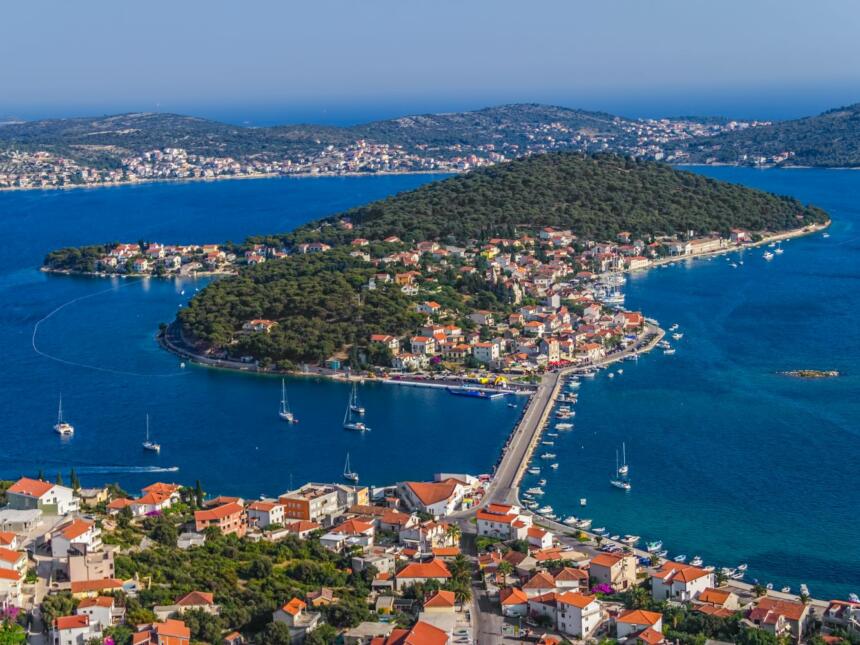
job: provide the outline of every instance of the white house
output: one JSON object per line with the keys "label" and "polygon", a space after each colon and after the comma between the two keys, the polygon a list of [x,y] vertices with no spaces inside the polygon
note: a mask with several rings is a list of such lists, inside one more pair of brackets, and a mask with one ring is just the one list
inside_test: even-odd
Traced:
{"label": "white house", "polygon": [[528,528],[527,533],[527,540],[530,546],[540,549],[545,549],[550,548],[553,544],[553,534],[550,532],[540,527],[533,526]]}
{"label": "white house", "polygon": [[617,640],[620,641],[632,636],[645,636],[646,642],[651,642],[655,640],[650,633],[642,634],[650,629],[662,638],[662,615],[657,612],[652,612],[639,609],[626,611],[616,618]]}
{"label": "white house", "polygon": [[59,527],[51,536],[51,550],[53,558],[64,558],[68,556],[71,549],[85,554],[89,552],[98,550],[102,547],[101,530],[92,522],[80,519],[76,519]]}
{"label": "white house", "polygon": [[412,510],[425,512],[436,517],[444,516],[454,512],[462,501],[468,489],[464,483],[451,477],[442,481],[428,482],[399,482],[397,488],[398,497]]}
{"label": "white house", "polygon": [[252,502],[247,508],[247,516],[249,525],[261,528],[266,528],[274,524],[283,525],[285,517],[283,504],[275,501],[267,501],[266,500]]}
{"label": "white house", "polygon": [[432,580],[445,584],[452,576],[446,564],[440,559],[434,559],[425,563],[416,562],[408,564],[399,572],[395,574],[395,585],[398,590],[402,590],[417,583],[425,583]]}
{"label": "white house", "polygon": [[528,607],[528,598],[523,590],[515,587],[508,587],[501,589],[499,595],[502,613],[506,617],[519,617],[527,615]]}
{"label": "white house", "polygon": [[0,547],[0,569],[4,569],[10,571],[14,571],[22,574],[26,571],[27,565],[27,557],[24,552]]}
{"label": "white house", "polygon": [[15,482],[6,492],[8,508],[16,510],[40,510],[46,514],[64,515],[79,510],[79,500],[75,497],[71,488],[43,481],[24,477]]}
{"label": "white house", "polygon": [[682,602],[688,602],[693,600],[702,592],[715,585],[715,578],[714,574],[694,566],[673,562],[665,562],[659,571],[652,574],[652,597],[655,601],[672,600]]}
{"label": "white house", "polygon": [[475,360],[483,364],[488,364],[499,358],[499,347],[496,343],[488,342],[479,342],[472,345],[472,354]]}
{"label": "white house", "polygon": [[90,623],[89,616],[84,614],[58,617],[54,620],[51,641],[53,645],[85,645],[92,639],[101,637],[101,631],[97,625]]}
{"label": "white house", "polygon": [[484,509],[479,509],[476,515],[476,526],[478,535],[506,539],[513,539],[521,537],[522,532],[532,525],[531,516],[521,516],[519,507],[500,504],[489,504]]}
{"label": "white house", "polygon": [[586,639],[590,637],[600,624],[602,616],[601,606],[596,597],[575,592],[566,592],[557,595],[557,629],[563,633],[579,639]]}

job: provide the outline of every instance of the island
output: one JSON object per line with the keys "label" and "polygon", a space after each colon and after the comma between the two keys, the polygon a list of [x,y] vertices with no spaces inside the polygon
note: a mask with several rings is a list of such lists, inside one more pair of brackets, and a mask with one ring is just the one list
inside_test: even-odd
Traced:
{"label": "island", "polygon": [[530,155],[555,151],[604,152],[677,164],[728,164],[766,166],[860,167],[860,104],[834,109],[820,115],[788,121],[769,121],[690,116],[658,119],[635,119],[599,112],[532,104],[513,104],[466,112],[414,115],[345,127],[305,124],[264,127],[245,127],[189,116],[160,113],[133,113],[99,117],[0,122],[0,190],[64,188],[164,181],[421,172],[459,173]]}
{"label": "island", "polygon": [[804,369],[800,370],[795,370],[780,372],[781,375],[792,377],[806,379],[811,379],[834,378],[840,376],[840,372],[836,370],[823,370]]}
{"label": "island", "polygon": [[655,163],[605,154],[591,155],[558,152],[534,156],[467,173],[310,223],[284,234],[251,237],[242,244],[177,247],[155,243],[103,245],[55,251],[46,257],[45,270],[125,275],[189,273],[189,267],[233,274],[215,281],[196,294],[162,335],[164,346],[188,358],[223,367],[304,373],[318,368],[331,370],[463,373],[478,367],[523,379],[555,367],[596,365],[628,349],[653,345],[656,330],[643,313],[623,310],[623,273],[817,230],[829,222],[825,212],[791,199],[717,181]]}

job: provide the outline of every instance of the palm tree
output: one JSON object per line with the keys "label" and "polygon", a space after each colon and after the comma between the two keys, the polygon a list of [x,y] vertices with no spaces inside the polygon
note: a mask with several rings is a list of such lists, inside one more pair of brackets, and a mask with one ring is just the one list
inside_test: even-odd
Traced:
{"label": "palm tree", "polygon": [[455,595],[455,600],[461,607],[472,598],[471,585],[467,583],[462,584],[458,583],[452,587]]}
{"label": "palm tree", "polygon": [[451,572],[453,580],[465,580],[467,583],[471,578],[471,565],[467,558],[459,553],[449,565],[449,571]]}
{"label": "palm tree", "polygon": [[502,581],[503,587],[507,587],[507,576],[513,573],[514,569],[513,565],[509,562],[503,559],[499,564],[497,568],[497,572],[502,575]]}
{"label": "palm tree", "polygon": [[460,540],[462,532],[460,528],[457,524],[452,523],[448,527],[446,531],[446,535],[450,541],[452,545],[456,546],[459,545]]}

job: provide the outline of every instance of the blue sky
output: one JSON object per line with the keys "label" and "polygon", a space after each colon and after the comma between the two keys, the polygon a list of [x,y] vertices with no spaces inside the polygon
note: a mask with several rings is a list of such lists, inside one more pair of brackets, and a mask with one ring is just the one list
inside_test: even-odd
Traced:
{"label": "blue sky", "polygon": [[0,116],[42,117],[148,110],[180,112],[251,123],[314,121],[338,123],[415,112],[468,109],[501,103],[531,101],[602,110],[629,115],[721,114],[744,117],[787,118],[860,101],[860,3],[834,0],[586,0],[315,0],[247,1],[151,0],[134,3],[100,0],[6,0],[0,20]]}

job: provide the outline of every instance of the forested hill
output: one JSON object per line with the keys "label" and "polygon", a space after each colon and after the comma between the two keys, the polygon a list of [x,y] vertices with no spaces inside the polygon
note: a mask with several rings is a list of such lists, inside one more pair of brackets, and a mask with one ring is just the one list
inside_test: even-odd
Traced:
{"label": "forested hill", "polygon": [[[564,227],[583,237],[596,240],[613,239],[618,232],[626,230],[640,236],[695,231],[699,233],[726,232],[734,226],[758,231],[787,229],[827,220],[824,212],[793,199],[722,182],[653,162],[641,162],[610,155],[587,156],[574,153],[549,153],[481,169],[362,206],[317,223],[308,224],[281,238],[287,244],[317,240],[339,245],[359,236],[375,241],[393,235],[409,241],[431,239],[456,243],[514,234],[516,228],[529,231],[546,226]],[[343,230],[338,221],[347,216],[353,222],[354,230]]]}
{"label": "forested hill", "polygon": [[771,125],[728,132],[691,143],[689,149],[692,160],[700,162],[713,161],[725,163],[757,163],[761,157],[765,163],[773,162],[773,157],[793,153],[778,162],[785,165],[804,165],[824,167],[860,167],[860,103],[848,106],[833,109],[816,116],[787,121],[776,122]]}

